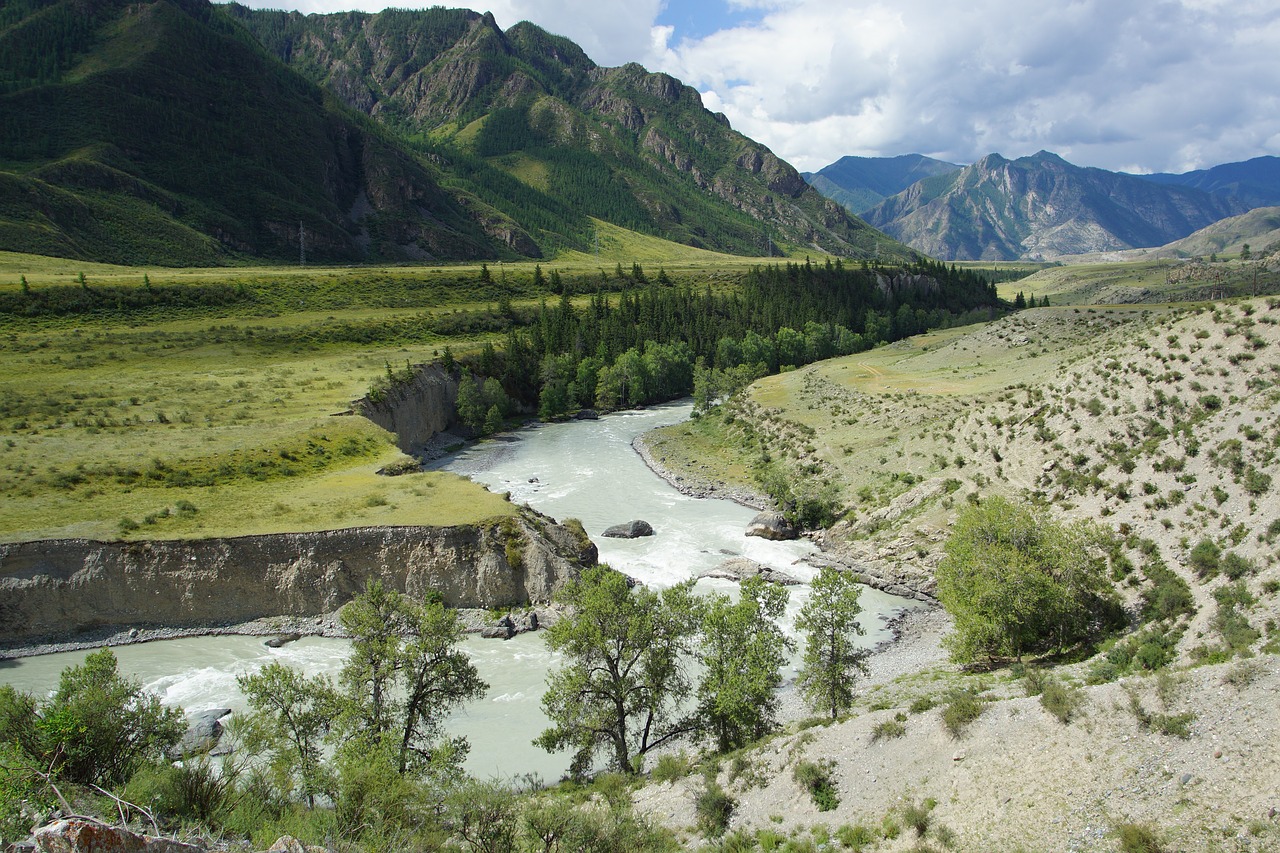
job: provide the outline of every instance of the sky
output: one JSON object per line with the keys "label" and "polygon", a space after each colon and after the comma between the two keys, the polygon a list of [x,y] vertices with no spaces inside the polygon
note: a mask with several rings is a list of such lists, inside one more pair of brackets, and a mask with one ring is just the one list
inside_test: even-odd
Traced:
{"label": "sky", "polygon": [[[768,147],[802,171],[815,171],[845,155],[884,156],[918,153],[965,165],[993,152],[1012,158],[1047,149],[1078,165],[1132,172],[1181,172],[1280,152],[1280,4],[1273,0],[706,0],[480,0],[439,4],[491,11],[503,29],[525,19],[575,41],[601,66],[633,62],[671,74],[699,90],[707,108],[727,114],[734,128]],[[387,0],[247,0],[251,6],[321,12],[383,9]]]}

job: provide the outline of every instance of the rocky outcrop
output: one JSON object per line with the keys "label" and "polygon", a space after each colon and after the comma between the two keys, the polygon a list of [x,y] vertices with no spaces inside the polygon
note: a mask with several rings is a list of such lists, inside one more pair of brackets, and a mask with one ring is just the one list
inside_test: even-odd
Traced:
{"label": "rocky outcrop", "polygon": [[449,428],[454,423],[458,384],[458,379],[435,363],[420,366],[415,376],[409,382],[398,382],[382,393],[378,399],[363,398],[359,404],[361,413],[375,423],[396,435],[398,447],[404,452],[411,454],[418,450],[437,434]]}
{"label": "rocky outcrop", "polygon": [[628,539],[653,536],[655,531],[648,522],[641,520],[634,520],[629,522],[611,526],[604,531],[602,535],[611,538],[624,538]]}
{"label": "rocky outcrop", "polygon": [[452,607],[498,608],[548,602],[563,585],[577,578],[581,567],[595,563],[595,547],[574,532],[529,509],[485,524],[448,527],[376,527],[218,539],[132,542],[49,540],[0,545],[0,643],[14,645],[42,639],[131,626],[212,627],[274,616],[311,616],[334,612],[376,578],[389,587],[418,597],[435,590]]}
{"label": "rocky outcrop", "polygon": [[35,848],[42,853],[80,853],[87,850],[96,853],[203,853],[207,848],[181,842],[174,839],[147,835],[84,818],[72,818],[58,821],[39,828],[33,834]]}

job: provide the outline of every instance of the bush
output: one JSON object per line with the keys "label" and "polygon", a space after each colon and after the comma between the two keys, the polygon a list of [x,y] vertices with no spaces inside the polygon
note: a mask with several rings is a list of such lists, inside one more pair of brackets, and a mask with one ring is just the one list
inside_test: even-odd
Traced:
{"label": "bush", "polygon": [[126,786],[123,797],[127,801],[149,809],[154,815],[180,820],[194,820],[209,826],[220,826],[224,817],[236,806],[236,776],[229,766],[218,772],[205,758],[178,765],[162,763],[145,766],[135,773]]}
{"label": "bush", "polygon": [[664,782],[673,781],[683,778],[689,774],[691,767],[687,756],[683,751],[678,754],[664,754],[660,756],[651,774],[651,779],[656,782]]}
{"label": "bush", "polygon": [[917,698],[912,702],[908,709],[911,713],[916,714],[923,713],[936,707],[937,703],[935,698],[931,695],[926,695]]}
{"label": "bush", "polygon": [[942,710],[942,719],[944,726],[953,738],[960,738],[969,724],[979,718],[985,709],[985,702],[973,690],[958,690],[952,693]]}
{"label": "bush", "polygon": [[882,721],[874,726],[871,733],[871,742],[874,743],[878,741],[903,737],[906,733],[906,727],[904,723],[895,719]]}
{"label": "bush", "polygon": [[963,511],[945,548],[945,557],[937,569],[937,597],[955,621],[955,629],[944,641],[957,662],[970,662],[983,657],[1017,657],[1057,650],[1095,641],[1100,634],[1123,623],[1123,611],[1107,576],[1106,533],[1086,521],[1063,527],[1041,511],[994,496]]}
{"label": "bush", "polygon": [[909,802],[901,806],[899,810],[905,825],[915,830],[918,838],[923,838],[928,831],[931,821],[931,810],[937,804],[930,800],[919,803]]}
{"label": "bush", "polygon": [[1068,724],[1073,716],[1082,708],[1086,701],[1084,693],[1081,689],[1067,685],[1055,678],[1046,678],[1040,698],[1040,704],[1063,724]]}
{"label": "bush", "polygon": [[727,828],[738,803],[723,789],[712,775],[706,775],[703,790],[698,794],[695,804],[695,809],[698,827],[706,837],[719,837]]}
{"label": "bush", "polygon": [[1227,552],[1220,561],[1220,570],[1228,579],[1237,580],[1245,576],[1255,574],[1258,568],[1254,562],[1233,552]]}
{"label": "bush", "polygon": [[1164,849],[1155,830],[1148,826],[1141,824],[1126,823],[1117,827],[1117,833],[1119,837],[1119,848],[1122,853],[1163,853]]}
{"label": "bush", "polygon": [[839,798],[831,774],[835,764],[829,760],[814,762],[805,760],[797,764],[793,772],[793,777],[800,786],[808,791],[813,801],[820,811],[830,811],[839,806]]}
{"label": "bush", "polygon": [[1218,545],[1208,538],[1204,538],[1193,548],[1189,556],[1189,562],[1196,575],[1203,580],[1207,580],[1218,574],[1221,555],[1221,550]]}
{"label": "bush", "polygon": [[107,648],[88,655],[83,665],[63,669],[56,693],[42,704],[7,687],[0,691],[0,742],[13,743],[40,767],[52,767],[56,775],[81,784],[117,784],[125,782],[139,766],[152,759],[160,759],[187,729],[182,710],[162,708],[158,698],[142,690],[139,682],[119,676],[116,657]]}
{"label": "bush", "polygon": [[843,825],[834,833],[841,844],[857,853],[866,847],[874,844],[877,840],[875,832],[862,824]]}

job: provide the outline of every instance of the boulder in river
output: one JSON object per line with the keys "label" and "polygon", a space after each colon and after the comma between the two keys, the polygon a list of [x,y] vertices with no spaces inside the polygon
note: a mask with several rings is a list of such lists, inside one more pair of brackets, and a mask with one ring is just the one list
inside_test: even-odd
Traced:
{"label": "boulder in river", "polygon": [[771,540],[792,540],[798,538],[799,532],[795,526],[780,513],[772,511],[758,513],[749,523],[745,535],[760,537]]}
{"label": "boulder in river", "polygon": [[801,582],[791,575],[747,558],[738,557],[724,561],[715,568],[704,570],[698,574],[698,578],[718,578],[740,582],[746,578],[758,575],[767,582],[785,586],[797,585]]}
{"label": "boulder in river", "polygon": [[170,757],[177,760],[194,755],[209,753],[216,747],[223,733],[222,718],[232,713],[231,708],[215,708],[194,715],[190,718],[188,730],[177,745],[170,750]]}
{"label": "boulder in river", "polygon": [[301,633],[291,632],[272,637],[264,641],[264,645],[270,648],[278,648],[301,639]]}
{"label": "boulder in river", "polygon": [[648,522],[641,520],[634,520],[629,522],[612,526],[606,529],[601,535],[612,538],[634,538],[645,537],[654,535],[654,530]]}

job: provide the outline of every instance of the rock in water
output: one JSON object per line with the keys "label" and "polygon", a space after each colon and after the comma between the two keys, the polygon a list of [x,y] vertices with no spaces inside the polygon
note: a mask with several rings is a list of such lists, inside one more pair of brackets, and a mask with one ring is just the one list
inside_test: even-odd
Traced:
{"label": "rock in water", "polygon": [[698,578],[718,578],[740,582],[746,578],[758,575],[767,582],[785,586],[798,585],[801,581],[788,574],[747,558],[736,557],[725,561],[715,568],[704,570],[698,574]]}
{"label": "rock in water", "polygon": [[223,731],[220,719],[232,713],[231,708],[216,708],[195,715],[191,718],[188,731],[184,735],[179,743],[170,750],[170,757],[176,760],[193,755],[208,753],[217,745]]}
{"label": "rock in water", "polygon": [[792,540],[798,538],[799,530],[779,512],[766,511],[758,514],[749,523],[746,530],[746,536],[755,536],[773,540]]}
{"label": "rock in water", "polygon": [[634,520],[627,523],[611,526],[603,532],[603,536],[613,538],[634,538],[645,537],[654,535],[654,530],[648,522],[641,520]]}
{"label": "rock in water", "polygon": [[281,634],[264,641],[264,645],[270,648],[278,648],[301,639],[302,634],[291,632],[289,633]]}

